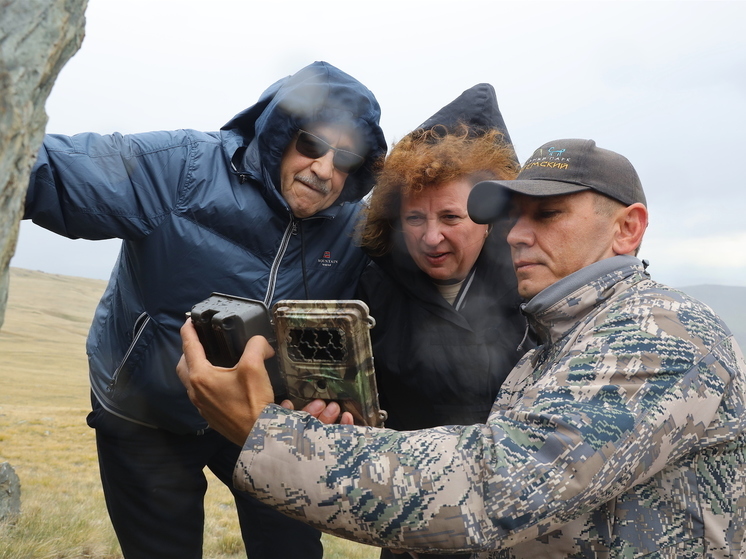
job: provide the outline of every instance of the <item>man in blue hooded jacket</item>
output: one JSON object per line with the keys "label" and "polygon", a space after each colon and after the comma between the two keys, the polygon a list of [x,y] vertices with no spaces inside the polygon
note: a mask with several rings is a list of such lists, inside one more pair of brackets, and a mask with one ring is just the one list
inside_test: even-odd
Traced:
{"label": "man in blue hooded jacket", "polygon": [[201,558],[206,482],[203,470],[207,466],[234,492],[244,541],[250,558],[322,557],[319,533],[274,511],[232,487],[231,476],[240,448],[209,428],[189,400],[174,370],[182,350],[179,332],[186,311],[215,291],[261,300],[268,306],[280,299],[351,299],[366,258],[350,240],[362,198],[371,189],[373,162],[387,150],[379,124],[380,108],[373,94],[358,81],[325,62],[316,62],[268,87],[257,103],[213,133],[184,130],[126,135],[47,136],[31,176],[24,217],[68,238],[122,238],[122,250],[96,313],[87,340],[93,408],[87,422],[95,428],[102,481],[109,513],[126,558]]}

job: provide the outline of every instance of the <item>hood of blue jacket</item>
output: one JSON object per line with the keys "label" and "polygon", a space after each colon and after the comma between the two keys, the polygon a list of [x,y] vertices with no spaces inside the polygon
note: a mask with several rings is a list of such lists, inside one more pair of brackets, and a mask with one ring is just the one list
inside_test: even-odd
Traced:
{"label": "hood of blue jacket", "polygon": [[361,135],[368,149],[365,164],[347,178],[344,189],[336,203],[361,200],[370,190],[374,182],[374,165],[386,152],[386,140],[379,125],[380,107],[373,93],[356,79],[326,62],[314,62],[292,75],[279,80],[264,91],[257,103],[236,116],[221,128],[221,135],[228,157],[233,158],[237,150],[247,148],[238,162],[234,161],[239,172],[247,174],[264,186],[267,199],[280,197],[280,163],[285,149],[298,130],[314,122],[339,123],[347,126],[352,125]]}

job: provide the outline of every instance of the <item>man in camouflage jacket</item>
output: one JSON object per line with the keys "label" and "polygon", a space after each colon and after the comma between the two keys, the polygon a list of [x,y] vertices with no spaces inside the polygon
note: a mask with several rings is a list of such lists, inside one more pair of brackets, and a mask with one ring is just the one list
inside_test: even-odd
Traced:
{"label": "man in camouflage jacket", "polygon": [[648,221],[645,200],[636,172],[625,158],[582,140],[561,140],[541,146],[531,157],[516,181],[491,181],[475,186],[469,202],[474,221],[495,221],[510,198],[510,243],[521,295],[528,300],[524,310],[543,344],[524,356],[504,383],[486,425],[444,427],[408,432],[324,424],[307,415],[274,406],[260,359],[271,352],[261,338],[252,339],[236,371],[216,371],[204,360],[190,324],[182,328],[186,358],[179,371],[193,401],[214,427],[245,447],[234,471],[234,484],[292,516],[331,533],[373,545],[416,551],[472,551],[475,557],[609,557],[741,557],[746,518],[746,362],[728,329],[709,308],[677,291],[652,281],[635,255]]}

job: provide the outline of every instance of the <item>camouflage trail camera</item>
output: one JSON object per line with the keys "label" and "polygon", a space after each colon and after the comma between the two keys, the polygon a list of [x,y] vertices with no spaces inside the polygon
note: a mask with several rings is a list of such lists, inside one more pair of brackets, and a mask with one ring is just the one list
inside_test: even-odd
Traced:
{"label": "camouflage trail camera", "polygon": [[191,316],[209,361],[217,366],[232,367],[237,363],[249,338],[254,335],[264,335],[275,348],[276,357],[266,362],[277,400],[290,399],[298,410],[316,398],[339,402],[341,410],[350,412],[358,425],[382,426],[387,413],[379,408],[369,330],[375,323],[363,301],[352,300],[286,300],[277,302],[272,308],[272,320],[263,302],[213,292],[211,297],[193,307]]}

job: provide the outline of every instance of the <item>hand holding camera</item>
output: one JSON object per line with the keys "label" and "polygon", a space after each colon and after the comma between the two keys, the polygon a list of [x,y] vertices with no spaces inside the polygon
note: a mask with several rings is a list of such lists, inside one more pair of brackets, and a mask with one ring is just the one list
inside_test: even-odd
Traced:
{"label": "hand holding camera", "polygon": [[191,318],[209,361],[215,366],[232,367],[237,363],[243,352],[247,342],[253,335],[263,335],[273,346],[277,355],[265,362],[277,403],[288,398],[296,409],[301,409],[315,399],[338,403],[342,411],[351,413],[357,425],[382,426],[387,413],[379,408],[369,331],[375,323],[362,301],[313,301],[287,300],[276,303],[273,307],[271,316],[263,302],[213,292],[211,297],[192,307]]}

